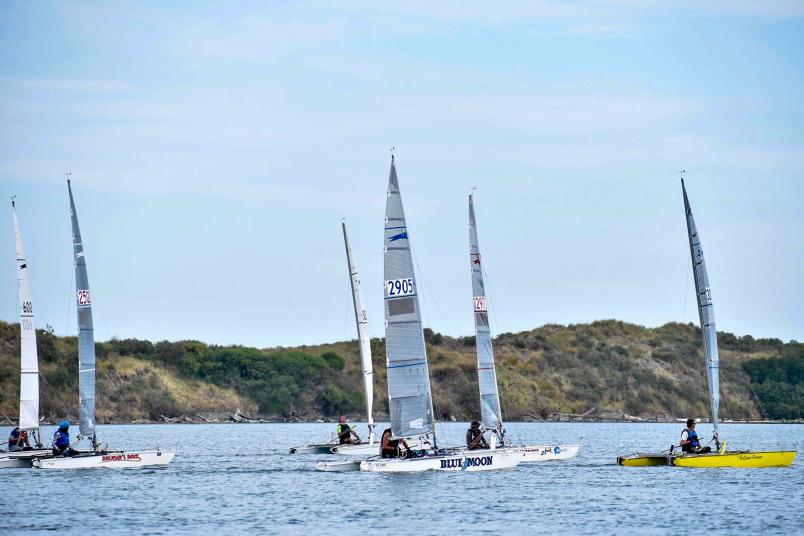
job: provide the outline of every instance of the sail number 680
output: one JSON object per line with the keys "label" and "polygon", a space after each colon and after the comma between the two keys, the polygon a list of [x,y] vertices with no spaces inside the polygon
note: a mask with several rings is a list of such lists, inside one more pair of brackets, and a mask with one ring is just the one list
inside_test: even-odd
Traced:
{"label": "sail number 680", "polygon": [[414,286],[412,278],[404,278],[402,279],[388,280],[385,282],[386,294],[389,296],[402,296],[414,294]]}

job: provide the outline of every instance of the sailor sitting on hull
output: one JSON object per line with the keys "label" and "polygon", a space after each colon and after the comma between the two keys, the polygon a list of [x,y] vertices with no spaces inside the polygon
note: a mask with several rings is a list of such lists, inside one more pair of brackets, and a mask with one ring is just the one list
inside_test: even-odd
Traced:
{"label": "sailor sitting on hull", "polygon": [[29,443],[27,431],[20,431],[19,427],[15,427],[10,433],[8,440],[8,452],[16,452],[28,450],[33,450]]}
{"label": "sailor sitting on hull", "polygon": [[[404,439],[392,440],[393,435],[391,428],[387,428],[383,432],[381,439],[381,443],[380,454],[382,458],[403,458],[414,457],[415,455]],[[401,443],[405,450],[403,454],[400,450],[400,443]]]}
{"label": "sailor sitting on hull", "polygon": [[680,444],[683,452],[693,454],[705,454],[711,452],[711,446],[702,447],[698,436],[695,430],[696,423],[694,419],[688,419],[686,423],[687,427],[682,431]]}
{"label": "sailor sitting on hull", "polygon": [[52,445],[54,456],[63,456],[68,457],[76,455],[78,453],[70,446],[69,429],[70,423],[64,419],[59,425],[59,429],[54,433]]}
{"label": "sailor sitting on hull", "polygon": [[468,450],[482,449],[486,449],[490,448],[484,437],[483,432],[481,429],[481,423],[478,421],[472,421],[469,428],[466,433],[466,441]]}
{"label": "sailor sitting on hull", "polygon": [[340,415],[338,421],[337,432],[339,444],[358,444],[361,442],[359,437],[355,431],[346,423],[346,419],[344,415]]}

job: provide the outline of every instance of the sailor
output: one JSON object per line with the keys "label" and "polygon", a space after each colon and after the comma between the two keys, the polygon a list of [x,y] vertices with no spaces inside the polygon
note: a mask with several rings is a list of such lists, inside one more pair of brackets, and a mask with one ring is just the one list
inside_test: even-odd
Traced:
{"label": "sailor", "polygon": [[31,448],[28,439],[27,431],[20,431],[19,427],[14,427],[11,432],[8,439],[8,452],[16,452],[26,450],[31,450]]}
{"label": "sailor", "polygon": [[483,449],[488,449],[489,447],[480,428],[481,424],[479,421],[472,421],[469,428],[466,433],[466,442],[468,450]]}
{"label": "sailor", "polygon": [[59,425],[59,429],[54,433],[52,445],[54,456],[73,456],[76,452],[70,447],[69,428],[70,424],[67,420],[62,420]]}
{"label": "sailor", "polygon": [[337,433],[339,441],[339,444],[360,444],[360,438],[356,433],[346,422],[345,416],[341,415],[338,420]]}
{"label": "sailor", "polygon": [[[381,446],[380,453],[382,458],[412,457],[415,455],[404,439],[392,440],[393,435],[390,427],[383,431],[381,439]],[[400,456],[400,443],[404,446],[405,450],[404,456]]]}
{"label": "sailor", "polygon": [[699,438],[695,429],[696,423],[694,419],[688,419],[686,422],[686,428],[682,431],[680,444],[683,452],[697,454],[703,454],[711,452],[711,447],[707,446],[702,448]]}

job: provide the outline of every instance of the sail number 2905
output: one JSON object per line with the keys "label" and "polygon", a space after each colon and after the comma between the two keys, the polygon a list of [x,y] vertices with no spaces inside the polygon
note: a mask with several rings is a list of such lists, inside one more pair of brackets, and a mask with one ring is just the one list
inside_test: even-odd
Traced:
{"label": "sail number 2905", "polygon": [[414,286],[412,278],[402,278],[404,279],[387,280],[385,283],[386,295],[389,296],[405,296],[414,294]]}

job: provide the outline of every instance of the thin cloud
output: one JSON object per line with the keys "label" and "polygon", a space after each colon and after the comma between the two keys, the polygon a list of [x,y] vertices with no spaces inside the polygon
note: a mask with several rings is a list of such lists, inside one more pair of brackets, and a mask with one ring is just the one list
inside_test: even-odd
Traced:
{"label": "thin cloud", "polygon": [[0,85],[10,89],[53,92],[87,93],[91,94],[104,93],[119,93],[131,91],[133,87],[130,83],[119,80],[87,79],[78,78],[0,78]]}

